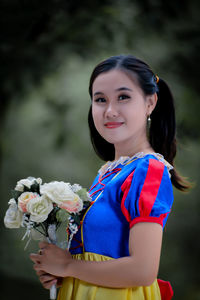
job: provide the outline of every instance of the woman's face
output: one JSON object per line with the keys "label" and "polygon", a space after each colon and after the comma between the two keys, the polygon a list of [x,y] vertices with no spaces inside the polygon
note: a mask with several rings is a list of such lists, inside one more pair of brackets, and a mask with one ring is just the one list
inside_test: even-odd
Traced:
{"label": "woman's face", "polygon": [[146,134],[146,127],[147,117],[153,109],[151,109],[151,102],[148,98],[152,96],[145,96],[142,90],[137,83],[137,81],[129,77],[125,72],[116,69],[101,74],[94,80],[92,91],[92,114],[95,126],[100,135],[108,142],[121,147],[133,146],[135,143],[139,143],[147,139]]}

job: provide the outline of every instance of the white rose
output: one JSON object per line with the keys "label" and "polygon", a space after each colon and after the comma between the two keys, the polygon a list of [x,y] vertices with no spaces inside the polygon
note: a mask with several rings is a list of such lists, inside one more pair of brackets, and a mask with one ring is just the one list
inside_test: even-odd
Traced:
{"label": "white rose", "polygon": [[41,196],[40,198],[39,194],[37,197],[30,199],[30,200],[27,204],[27,212],[30,213],[30,219],[31,221],[39,223],[45,221],[52,210],[53,209],[53,205],[51,200],[44,196]]}
{"label": "white rose", "polygon": [[59,206],[59,207],[64,209],[71,213],[72,212],[76,213],[82,210],[83,206],[82,199],[81,201],[80,197],[73,192],[71,187],[69,183],[55,181],[42,185],[40,189],[41,194],[45,195]]}
{"label": "white rose", "polygon": [[9,205],[13,204],[17,204],[15,199],[13,198],[11,199],[10,199],[8,203]]}
{"label": "white rose", "polygon": [[78,184],[73,184],[71,188],[72,188],[73,192],[76,193],[82,189],[82,187]]}
{"label": "white rose", "polygon": [[29,177],[25,179],[21,179],[21,180],[17,182],[17,184],[15,188],[15,190],[23,192],[24,190],[24,185],[29,188],[31,187],[31,186],[34,182],[35,181],[39,184],[41,185],[42,183],[42,179],[40,178]]}
{"label": "white rose", "polygon": [[18,206],[20,210],[21,211],[25,213],[26,211],[27,213],[27,205],[29,201],[33,198],[36,198],[40,196],[36,193],[29,192],[25,192],[21,194],[18,198]]}
{"label": "white rose", "polygon": [[7,228],[19,228],[21,224],[22,220],[22,216],[23,216],[22,212],[18,210],[18,207],[16,202],[15,199],[11,199],[9,202],[10,205],[8,209],[4,218],[4,223]]}

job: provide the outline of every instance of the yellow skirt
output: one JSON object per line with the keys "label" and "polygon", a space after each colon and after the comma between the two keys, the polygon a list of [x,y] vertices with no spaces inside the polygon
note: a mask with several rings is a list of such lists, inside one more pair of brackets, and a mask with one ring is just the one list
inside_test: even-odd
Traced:
{"label": "yellow skirt", "polygon": [[[93,285],[75,278],[68,277],[63,280],[62,288],[60,288],[57,300],[112,300],[110,299],[117,300],[161,300],[160,290],[156,279],[151,286],[144,286],[129,288],[111,288]],[[83,254],[72,255],[74,259],[79,259],[89,261],[106,261],[112,259],[112,258],[105,256],[93,253],[86,252]]]}

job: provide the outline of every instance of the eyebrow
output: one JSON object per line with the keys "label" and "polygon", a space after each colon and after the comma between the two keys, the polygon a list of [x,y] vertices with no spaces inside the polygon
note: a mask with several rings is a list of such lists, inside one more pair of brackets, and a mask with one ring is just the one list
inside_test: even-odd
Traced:
{"label": "eyebrow", "polygon": [[116,91],[122,91],[123,90],[132,91],[132,89],[125,87],[121,87],[115,90]]}
{"label": "eyebrow", "polygon": [[[132,93],[132,89],[125,87],[121,87],[119,88],[118,88],[114,91],[131,91]],[[95,91],[94,96],[97,95],[101,95],[105,93],[99,91],[97,92],[96,93]]]}

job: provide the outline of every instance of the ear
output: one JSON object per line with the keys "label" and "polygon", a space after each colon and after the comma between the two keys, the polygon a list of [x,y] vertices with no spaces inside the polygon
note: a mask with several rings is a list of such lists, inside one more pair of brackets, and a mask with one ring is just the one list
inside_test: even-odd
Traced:
{"label": "ear", "polygon": [[147,116],[151,115],[152,112],[156,106],[158,98],[157,93],[155,93],[152,95],[147,96],[146,101],[147,112]]}

